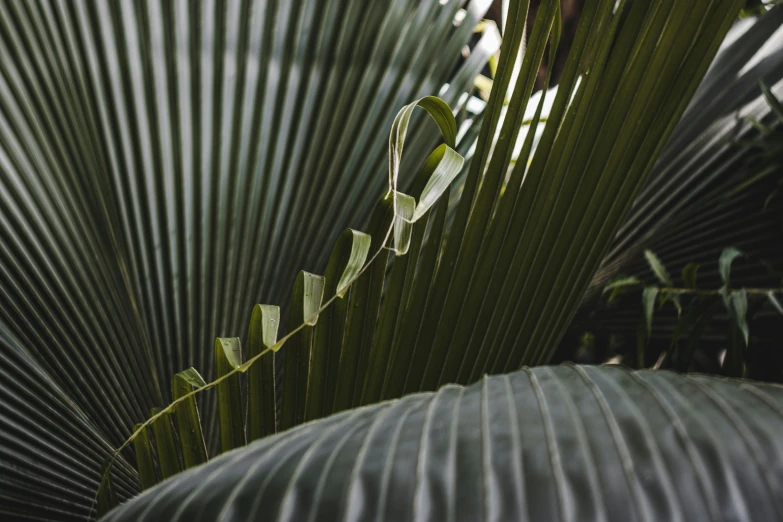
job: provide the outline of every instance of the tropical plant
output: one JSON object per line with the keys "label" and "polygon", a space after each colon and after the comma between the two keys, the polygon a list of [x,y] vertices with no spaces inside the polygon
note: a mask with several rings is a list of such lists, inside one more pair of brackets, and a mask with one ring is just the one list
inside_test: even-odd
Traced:
{"label": "tropical plant", "polygon": [[[721,254],[718,263],[722,284],[720,288],[698,288],[697,278],[700,265],[692,262],[684,266],[681,276],[682,286],[678,286],[674,279],[659,258],[650,250],[645,251],[645,258],[658,281],[652,284],[633,277],[621,277],[609,283],[604,289],[604,293],[610,292],[608,300],[612,301],[629,290],[641,288],[642,311],[638,329],[637,349],[638,365],[644,367],[647,359],[646,349],[652,330],[655,311],[670,302],[679,319],[669,346],[660,353],[654,367],[673,367],[683,371],[694,371],[694,350],[716,314],[723,310],[728,319],[728,331],[723,351],[718,355],[721,373],[729,376],[742,377],[749,371],[747,357],[751,329],[749,325],[754,315],[766,305],[783,316],[783,307],[779,300],[783,294],[783,287],[763,288],[736,288],[731,279],[731,268],[734,260],[746,256],[736,248],[726,248]],[[680,339],[686,341],[681,350]]]}
{"label": "tropical plant", "polygon": [[[82,391],[117,402],[107,421],[82,414],[83,403],[70,398],[77,388],[73,376],[44,370],[38,361],[46,343],[37,340],[30,322],[49,287],[28,275],[16,291],[2,369],[15,385],[8,393],[16,409],[0,417],[18,433],[33,433],[41,442],[27,443],[19,437],[1,447],[34,470],[34,478],[17,478],[18,489],[3,493],[11,514],[46,517],[45,491],[58,490],[62,518],[91,513],[81,497],[68,497],[68,484],[95,485],[97,459],[116,454],[106,471],[101,505],[136,493],[135,463],[144,486],[177,475],[109,514],[109,519],[479,519],[517,515],[524,510],[530,518],[780,517],[778,468],[754,475],[740,471],[749,458],[763,468],[765,454],[780,460],[774,434],[781,421],[779,388],[665,374],[632,374],[611,369],[547,367],[486,379],[470,388],[447,386],[437,393],[352,410],[269,437],[185,473],[176,472],[246,441],[350,408],[548,361],[645,179],[744,2],[737,0],[587,2],[541,137],[534,149],[532,131],[514,153],[542,55],[556,52],[559,34],[559,2],[543,0],[528,38],[525,33],[528,2],[510,2],[496,74],[474,149],[455,191],[448,190],[461,165],[455,119],[441,100],[426,97],[404,107],[390,125],[388,190],[366,225],[367,234],[348,229],[336,241],[323,276],[301,271],[283,318],[274,305],[254,307],[247,340],[249,358],[241,357],[239,338],[219,338],[214,352],[181,340],[203,369],[214,354],[217,379],[186,369],[185,358],[148,350],[151,376],[170,370],[165,381],[108,380]],[[242,221],[244,206],[234,216],[217,202],[230,195],[232,169],[207,171],[216,185],[204,193],[219,211],[203,215],[209,234],[229,247],[206,252],[188,286],[155,287],[181,236],[169,235],[162,216],[168,208],[136,205],[138,189],[126,179],[129,168],[102,183],[130,188],[108,192],[127,205],[102,206],[117,228],[106,227],[135,324],[153,324],[176,339],[176,329],[208,328],[197,321],[237,307],[234,292],[258,296],[254,288],[241,288],[248,275],[267,266],[286,268],[297,262],[298,252],[319,248],[327,239],[324,230],[348,225],[321,213],[320,187],[288,201],[311,220],[284,226],[277,221],[288,205],[270,204],[259,216],[273,220],[257,265],[233,250],[241,247],[219,231],[236,233],[232,219]],[[313,117],[324,160],[290,172],[281,165],[302,160],[295,144],[279,153],[264,145],[264,163],[276,173],[267,178],[285,194],[309,189],[316,171],[338,193],[347,189],[367,209],[374,200],[350,176],[373,155],[329,134],[331,121]],[[122,74],[132,82],[137,64],[143,79],[169,71],[146,47],[151,41],[188,48],[187,69],[200,60],[177,14],[199,18],[199,8],[178,6],[160,20],[140,8],[99,6],[95,17],[106,12],[111,25],[87,24],[87,34],[120,28],[144,57]],[[331,3],[309,3],[296,15],[285,3],[274,4],[296,27],[279,38],[272,30],[242,33],[287,50],[307,47],[296,38],[309,33],[307,20],[330,26]],[[106,445],[105,425],[118,427],[142,420],[147,401],[133,399],[136,389],[173,379],[175,401],[132,431],[125,445]],[[419,105],[435,119],[445,141],[414,171],[402,164],[403,143],[407,152],[432,150],[425,127],[410,119]],[[396,2],[388,10],[415,34],[426,26],[427,14],[441,13],[439,3]],[[366,34],[430,56],[440,52],[409,41],[391,14]],[[113,153],[134,151],[140,166],[151,139],[135,143],[125,135],[138,136],[139,121],[113,129]],[[240,141],[213,138],[212,152],[193,151],[222,166],[245,148],[241,130],[228,131]],[[263,122],[259,135],[274,141],[288,135],[284,115],[308,105],[268,104],[276,117]],[[267,19],[243,3],[247,11],[229,9],[215,18],[218,34],[238,20],[241,27]],[[345,93],[348,132],[363,147],[366,127]],[[201,422],[194,397],[217,397],[217,419],[205,414]],[[53,345],[49,354],[56,359],[81,356],[75,345]],[[62,405],[51,420],[40,414],[41,395]],[[150,253],[131,239],[138,224],[145,238],[157,238]],[[127,208],[151,210],[147,224],[127,218]],[[115,51],[88,45],[87,57],[107,65],[104,53]],[[68,36],[84,45],[78,24],[66,24]],[[383,15],[382,7],[349,11],[355,16]],[[176,292],[195,292],[208,299],[175,299]],[[321,95],[301,88],[299,94],[316,105]],[[75,317],[117,319],[101,310]],[[678,494],[698,476],[698,493]],[[579,460],[562,459],[563,451],[578,447]],[[189,437],[203,425],[206,444]],[[276,366],[283,371],[279,392],[274,392]],[[278,340],[277,324],[288,323],[288,333]],[[30,373],[36,372],[34,392],[26,391]],[[221,115],[221,93],[210,108]],[[89,455],[70,473],[76,455]],[[391,442],[373,445],[376,433]],[[353,212],[340,204],[333,215]],[[300,76],[291,66],[286,81]],[[537,125],[544,95],[531,127]]]}
{"label": "tropical plant", "polygon": [[[163,407],[172,400],[168,384],[173,374],[193,365],[212,381],[214,336],[240,333],[260,296],[284,304],[298,270],[320,268],[327,249],[344,227],[363,223],[384,187],[388,130],[400,105],[435,92],[456,109],[462,106],[475,77],[500,44],[495,35],[472,33],[489,1],[474,1],[463,10],[460,1],[301,1],[260,0],[233,2],[107,2],[99,0],[75,2],[0,2],[0,314],[2,382],[0,386],[0,518],[82,519],[90,515],[102,463],[154,407]],[[415,117],[399,186],[408,187],[415,167],[437,143],[432,129]],[[133,454],[125,455],[131,464],[115,463],[112,470],[121,500],[139,492]],[[199,403],[210,449],[217,448],[214,396]],[[462,57],[465,43],[477,39],[468,58]]]}
{"label": "tropical plant", "polygon": [[[783,93],[783,36],[779,29],[783,21],[783,8],[778,5],[758,20],[742,19],[731,31],[653,170],[588,289],[586,300],[601,292],[608,281],[620,275],[641,275],[637,268],[647,268],[642,252],[646,249],[654,251],[671,267],[678,270],[688,263],[717,259],[723,247],[734,245],[746,252],[757,252],[763,257],[774,257],[773,238],[779,236],[779,227],[768,226],[769,214],[761,213],[765,196],[751,190],[735,191],[753,173],[752,150],[743,144],[762,137],[755,121],[771,126],[777,118],[759,88],[759,82],[765,82],[774,92]],[[752,234],[738,233],[753,226],[763,230]],[[716,265],[709,275],[716,282],[720,282]],[[734,276],[748,277],[741,266]],[[719,218],[733,226],[720,228]],[[759,274],[755,266],[749,272]]]}
{"label": "tropical plant", "polygon": [[[732,269],[732,280],[736,288],[779,288],[783,279],[783,231],[780,216],[783,211],[783,200],[775,196],[779,178],[776,167],[781,159],[778,134],[780,126],[775,98],[783,93],[783,34],[778,30],[783,20],[783,9],[779,5],[757,20],[742,20],[732,30],[673,135],[590,286],[555,360],[602,361],[616,356],[632,366],[652,366],[694,322],[669,305],[657,313],[647,348],[640,351],[636,341],[643,316],[637,294],[623,296],[608,305],[600,299],[601,289],[613,280],[636,279],[648,282],[658,280],[642,252],[653,250],[674,277],[690,265],[699,265],[699,287],[716,290],[723,285],[718,260],[722,250],[731,244],[746,253]],[[783,377],[783,360],[780,356],[780,317],[771,302],[752,309],[755,337],[746,351],[746,377],[780,381]],[[730,318],[722,306],[716,306],[698,323],[703,324],[692,368],[699,371],[720,372],[719,356],[727,346]],[[590,332],[592,349],[576,349],[583,332]]]}

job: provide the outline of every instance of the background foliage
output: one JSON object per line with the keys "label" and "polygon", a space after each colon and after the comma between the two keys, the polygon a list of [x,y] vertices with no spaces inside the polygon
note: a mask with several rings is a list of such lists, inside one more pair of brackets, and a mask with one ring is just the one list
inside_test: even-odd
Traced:
{"label": "background foliage", "polygon": [[[759,81],[768,86],[772,95],[783,96],[783,10],[776,6],[757,22],[746,18],[733,28],[669,143],[655,166],[646,185],[590,285],[578,315],[554,360],[603,361],[620,354],[624,364],[651,366],[670,346],[680,318],[671,303],[656,310],[651,339],[642,364],[637,355],[637,332],[642,316],[639,291],[627,293],[607,306],[605,294],[602,305],[600,293],[608,281],[632,276],[651,284],[659,282],[644,257],[644,249],[656,254],[680,287],[684,284],[679,276],[686,264],[698,263],[698,287],[718,290],[723,284],[717,263],[724,248],[733,247],[745,253],[732,264],[731,276],[733,287],[781,288],[783,280],[783,200],[773,196],[779,182],[780,148],[776,136],[781,123],[762,91]],[[780,382],[783,362],[780,358],[781,334],[779,313],[768,303],[764,303],[751,315],[751,339],[747,353],[747,376]],[[695,370],[720,373],[719,353],[727,347],[730,322],[725,310],[719,307],[701,334]],[[592,332],[592,348],[579,342],[582,333]],[[765,135],[761,128],[777,129]]]}

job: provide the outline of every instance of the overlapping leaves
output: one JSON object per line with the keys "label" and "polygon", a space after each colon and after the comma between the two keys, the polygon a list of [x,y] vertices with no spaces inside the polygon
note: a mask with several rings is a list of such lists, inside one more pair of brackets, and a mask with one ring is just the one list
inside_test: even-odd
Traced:
{"label": "overlapping leaves", "polygon": [[[637,364],[636,332],[642,316],[637,294],[629,293],[603,312],[596,292],[612,280],[637,279],[651,283],[656,279],[644,257],[644,249],[654,251],[674,277],[683,272],[683,280],[691,278],[693,267],[698,265],[699,286],[715,290],[723,285],[718,258],[725,248],[734,245],[747,255],[731,269],[735,288],[779,288],[783,277],[781,206],[783,199],[775,197],[778,181],[774,167],[780,150],[773,135],[780,124],[770,101],[770,94],[783,95],[783,33],[780,28],[783,17],[783,6],[774,6],[761,18],[743,20],[733,28],[663,153],[595,277],[571,332],[590,330],[599,336],[600,348],[592,357],[605,357],[616,353],[633,354],[624,361]],[[713,309],[700,307],[688,311],[702,319],[690,321],[671,306],[657,311],[646,365],[654,364],[659,354],[668,349],[673,338],[698,334],[705,352],[697,354],[701,371],[721,371],[717,358],[730,342],[726,335],[732,320],[721,304]],[[775,354],[780,341],[778,315],[770,301],[759,308],[751,306],[756,337],[747,356],[752,362],[749,375],[765,379],[780,379],[783,362]],[[561,348],[563,356],[573,355],[574,337],[569,337]],[[769,93],[765,94],[760,84],[768,87]]]}
{"label": "overlapping leaves", "polygon": [[[146,1],[14,2],[0,4],[0,293],[0,326],[12,336],[2,346],[2,359],[22,352],[29,366],[2,365],[11,374],[32,369],[53,383],[71,407],[85,416],[95,435],[88,448],[100,441],[107,453],[87,452],[29,422],[26,432],[5,426],[15,422],[10,414],[0,416],[1,477],[0,503],[12,516],[46,516],[56,499],[59,520],[89,518],[91,500],[84,490],[96,490],[101,463],[151,411],[170,403],[168,384],[172,376],[193,365],[209,382],[215,378],[215,336],[243,335],[253,307],[262,298],[284,304],[299,269],[322,269],[330,245],[346,226],[362,224],[385,187],[387,132],[400,105],[436,92],[456,108],[494,48],[493,38],[480,38],[467,59],[460,58],[489,2],[427,1],[317,1],[243,0],[228,2]],[[414,118],[399,182],[401,191],[408,188],[415,168],[438,143],[431,128]],[[198,403],[207,446],[214,453],[220,439],[214,396]],[[20,433],[46,441],[55,456],[13,443]],[[114,481],[120,501],[138,490],[125,467],[123,482]],[[19,416],[35,418],[39,404],[29,398],[20,402]],[[188,395],[192,381],[173,386],[175,399]],[[78,486],[69,469],[75,459],[89,469],[76,472]],[[11,393],[33,393],[2,387],[3,403]]]}
{"label": "overlapping leaves", "polygon": [[[329,414],[338,395],[336,383],[347,383],[345,406],[370,403],[448,382],[473,380],[484,371],[496,372],[549,358],[560,324],[565,325],[577,303],[572,297],[590,281],[589,265],[595,268],[654,160],[715,53],[736,12],[737,2],[717,2],[694,6],[668,2],[632,3],[597,2],[587,7],[543,135],[529,161],[518,160],[507,176],[524,113],[547,42],[556,49],[559,32],[559,2],[552,1],[541,4],[497,139],[495,131],[507,91],[524,34],[527,4],[511,5],[497,74],[481,131],[453,220],[444,229],[445,203],[431,209],[429,218],[415,223],[398,254],[384,287],[386,255],[380,256],[356,282],[357,287],[330,314],[326,324],[309,320],[303,310],[309,296],[321,294],[304,290],[317,276],[302,274],[294,292],[291,327],[302,324],[281,351],[285,354],[280,429]],[[391,127],[389,184],[395,186],[404,133]],[[349,324],[361,323],[350,359],[339,353]],[[341,361],[351,362],[349,378],[338,379]],[[533,133],[529,133],[522,151],[531,154]],[[379,216],[369,232],[388,227]],[[397,122],[406,123],[411,106],[402,110]],[[359,318],[353,298],[364,299],[373,294],[372,302],[360,301]],[[399,216],[398,197],[392,196],[392,214]],[[552,257],[565,259],[561,265],[547,262]],[[329,276],[318,287],[336,284]],[[419,187],[430,186],[427,177],[421,177]],[[394,231],[397,244],[402,237],[401,228]],[[448,145],[450,131],[443,130]]]}

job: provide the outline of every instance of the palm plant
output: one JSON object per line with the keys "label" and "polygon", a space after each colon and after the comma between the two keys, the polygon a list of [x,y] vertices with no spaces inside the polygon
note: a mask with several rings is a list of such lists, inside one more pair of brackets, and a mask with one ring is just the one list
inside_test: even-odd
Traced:
{"label": "palm plant", "polygon": [[[734,26],[653,171],[591,283],[559,357],[567,357],[575,336],[589,330],[597,336],[598,351],[606,351],[609,337],[627,340],[602,357],[621,353],[625,364],[653,365],[662,353],[669,353],[679,344],[698,345],[698,371],[721,372],[717,356],[727,347],[727,333],[733,323],[723,305],[686,307],[681,313],[671,303],[656,309],[649,348],[637,354],[637,331],[643,320],[638,292],[627,292],[608,307],[600,306],[600,292],[609,282],[636,279],[651,284],[662,284],[642,254],[648,249],[656,254],[679,286],[686,286],[680,275],[687,266],[698,265],[698,286],[702,289],[717,289],[724,285],[718,260],[722,251],[731,246],[745,253],[731,266],[731,284],[736,288],[780,288],[783,257],[781,246],[781,200],[776,198],[776,169],[781,157],[775,134],[779,119],[775,109],[775,94],[783,95],[783,34],[779,29],[783,19],[783,9],[778,5],[757,21],[746,19]],[[779,314],[772,303],[762,300],[752,307],[751,343],[744,353],[745,376],[767,380],[781,380]],[[697,361],[674,361],[669,357],[663,364],[681,367]]]}
{"label": "palm plant", "polygon": [[[327,246],[344,227],[362,223],[385,183],[386,135],[399,105],[435,91],[455,108],[499,43],[490,32],[480,39],[467,59],[460,56],[488,2],[424,2],[307,1],[180,2],[3,2],[0,6],[0,103],[2,114],[0,192],[2,372],[2,480],[0,510],[37,518],[81,519],[88,515],[100,478],[100,464],[154,408],[170,402],[169,380],[174,373],[193,365],[208,379],[214,378],[212,347],[215,336],[239,333],[260,296],[280,303],[300,268],[318,269]],[[416,124],[406,157],[414,166],[436,142],[430,128]],[[138,492],[136,472],[121,464],[116,467],[120,499]],[[213,441],[214,398],[200,404],[209,442]],[[64,404],[56,417],[45,415],[32,402]],[[411,181],[404,170],[400,186]]]}
{"label": "palm plant", "polygon": [[[388,6],[303,2],[298,13],[284,2],[232,4],[205,15],[198,4],[174,4],[163,14],[137,4],[5,9],[19,27],[65,38],[70,47],[14,46],[4,85],[39,77],[34,104],[9,103],[16,122],[4,136],[4,188],[20,212],[2,232],[30,250],[31,269],[14,262],[17,249],[0,258],[11,302],[2,319],[3,424],[3,510],[17,517],[62,518],[89,517],[101,461],[121,447],[104,474],[101,507],[133,496],[140,485],[151,489],[110,513],[110,520],[207,519],[568,519],[731,518],[780,516],[779,468],[746,472],[749,459],[762,470],[768,454],[781,461],[774,435],[783,421],[779,388],[733,381],[583,367],[539,368],[488,378],[470,387],[445,386],[548,361],[636,196],[742,5],[738,0],[696,2],[597,0],[586,4],[544,131],[535,148],[529,132],[515,161],[514,151],[543,54],[557,51],[560,2],[542,1],[528,38],[525,33],[528,2],[510,2],[497,71],[474,149],[457,145],[457,122],[446,104],[428,96],[394,114],[383,111],[439,85],[450,71],[432,41],[464,42],[482,6],[472,3],[457,30],[450,28],[457,2],[396,2]],[[389,183],[362,232],[341,228],[363,221],[383,184],[371,182],[382,154],[371,137],[391,125]],[[369,67],[356,92],[337,89],[361,60],[345,61],[344,47],[376,56],[389,70],[384,76]],[[455,73],[445,97],[453,104],[481,65],[489,46]],[[252,307],[245,359],[234,335],[258,296],[288,305],[288,314],[269,304]],[[167,404],[161,385],[173,376],[175,402],[132,430],[150,406]],[[436,142],[413,111],[419,105],[435,120],[445,142],[427,156]],[[252,115],[240,112],[247,82],[264,88]],[[44,150],[48,170],[63,164],[63,171],[27,170],[29,150]],[[321,266],[326,277],[300,271],[288,300],[282,295],[293,269]],[[52,53],[71,59],[69,73],[48,76]],[[346,19],[365,22],[358,44],[345,35]],[[217,450],[228,451],[277,431],[285,431],[197,466]],[[45,181],[55,179],[68,197],[54,202]],[[40,118],[84,131],[57,135]],[[79,92],[49,111],[59,88]],[[244,56],[253,56],[236,74],[221,75]],[[73,273],[104,286],[79,288]],[[256,56],[270,57],[262,80]],[[320,256],[331,240],[335,245],[325,266]],[[80,172],[81,163],[115,168]],[[0,92],[16,102],[21,86]],[[200,339],[221,335],[213,351]],[[405,399],[354,409],[414,392]],[[11,44],[30,35],[9,31]],[[288,323],[288,334],[278,338],[280,321]],[[219,404],[214,419],[206,396]],[[348,201],[328,205],[345,190]],[[323,61],[344,66],[307,68]],[[326,88],[307,88],[320,77]],[[269,54],[247,52],[262,44]],[[543,95],[532,125],[541,118]],[[60,116],[88,114],[72,122]]]}

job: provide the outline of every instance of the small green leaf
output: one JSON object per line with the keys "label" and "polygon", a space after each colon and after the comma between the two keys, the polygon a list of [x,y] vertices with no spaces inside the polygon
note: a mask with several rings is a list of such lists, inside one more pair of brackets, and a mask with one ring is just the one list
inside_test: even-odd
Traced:
{"label": "small green leaf", "polygon": [[696,283],[697,275],[700,265],[695,263],[689,263],[682,269],[682,279],[684,283],[686,288],[691,289],[696,289],[697,287]]}
{"label": "small green leaf", "polygon": [[651,250],[645,250],[644,255],[651,269],[662,284],[669,286],[673,286],[673,282],[667,270],[657,256]]}
{"label": "small green leaf", "polygon": [[202,387],[206,385],[205,381],[198,371],[195,368],[191,367],[178,373],[173,377],[176,379],[180,379],[191,386],[192,388],[197,389]]}
{"label": "small green leaf", "polygon": [[332,256],[337,256],[341,257],[340,264],[343,271],[336,288],[336,295],[343,299],[353,279],[359,274],[363,267],[370,251],[372,240],[368,234],[349,229],[342,233],[338,239],[333,251]]}
{"label": "small green leaf", "polygon": [[278,421],[278,430],[284,430],[303,422],[304,418],[307,390],[313,346],[314,328],[317,322],[318,314],[322,301],[326,282],[325,277],[301,271],[297,277],[293,290],[288,314],[289,330],[293,331],[302,324],[306,325],[288,339],[280,353],[283,359],[282,405]]}
{"label": "small green leaf", "polygon": [[633,275],[629,277],[622,277],[616,278],[611,281],[604,286],[602,293],[619,288],[638,285],[643,282]]}
{"label": "small green leaf", "polygon": [[[245,445],[244,420],[244,413],[242,407],[240,374],[235,374],[220,382],[217,386],[217,398],[220,429],[221,451],[224,452]],[[218,378],[223,377],[242,364],[242,355],[240,338],[217,338],[215,345],[215,353],[216,373]]]}
{"label": "small green leaf", "polygon": [[719,259],[719,271],[723,282],[727,285],[729,284],[730,278],[731,265],[735,258],[745,255],[741,251],[732,247],[730,247],[723,250]]}
{"label": "small green leaf", "polygon": [[[662,284],[669,287],[673,287],[674,285],[672,278],[659,258],[650,250],[645,250],[644,255],[651,269]],[[670,297],[678,313],[678,317],[682,312],[682,307],[680,301],[679,296],[664,293],[660,295],[660,301],[662,306]]]}
{"label": "small green leaf", "polygon": [[394,220],[394,246],[396,255],[405,255],[409,250],[413,227],[412,220],[415,209],[415,199],[409,196],[401,193],[395,193],[396,205]]}
{"label": "small green leaf", "polygon": [[[275,433],[276,421],[275,374],[274,359],[273,353],[268,353],[257,360],[248,371],[247,437],[250,441]],[[266,349],[270,348],[276,344],[280,318],[280,310],[278,306],[268,305],[256,305],[252,312],[248,334],[248,360],[260,354]]]}
{"label": "small green leaf", "polygon": [[[206,462],[208,458],[195,396],[191,396],[174,406],[174,414],[176,418],[185,468],[189,468]],[[172,382],[172,396],[176,400],[190,393],[195,389],[203,387],[206,383],[200,374],[192,367],[174,375]]]}
{"label": "small green leaf", "polygon": [[[170,413],[164,413],[163,415],[152,422],[152,426],[161,474],[164,480],[181,472],[182,468],[179,456],[179,449],[175,438]],[[151,408],[151,416],[157,415],[161,411],[157,408]]]}
{"label": "small green leaf", "polygon": [[[155,468],[152,453],[151,444],[149,436],[148,429],[144,426],[133,440],[133,444],[136,458],[136,464],[139,475],[139,483],[142,491],[151,487],[159,482]],[[134,425],[134,432],[140,428],[141,424]]]}
{"label": "small green leaf", "polygon": [[749,330],[747,322],[747,314],[748,308],[747,291],[744,289],[731,293],[729,300],[731,307],[731,314],[738,327],[742,333],[745,344],[746,347],[749,342]]}
{"label": "small green leaf", "polygon": [[779,302],[775,296],[773,291],[770,291],[767,293],[768,299],[774,308],[782,315],[783,315],[783,307],[780,302]]}
{"label": "small green leaf", "polygon": [[415,108],[419,107],[425,110],[436,122],[447,145],[452,148],[456,146],[456,122],[450,107],[442,100],[433,96],[427,96],[401,108],[395,118],[390,132],[389,141],[389,190],[396,190],[405,137],[407,132],[411,117]]}
{"label": "small green leaf", "polygon": [[309,326],[313,326],[317,323],[318,315],[323,300],[325,281],[325,277],[301,271],[302,297],[302,312],[303,322]]}
{"label": "small green leaf", "polygon": [[619,277],[611,281],[602,289],[602,295],[611,290],[611,293],[608,299],[608,302],[612,302],[630,288],[642,284],[642,281],[632,275],[631,277]]}
{"label": "small green leaf", "polygon": [[653,316],[656,299],[660,289],[656,287],[647,287],[643,290],[642,299],[645,319],[646,331],[646,339],[649,339],[652,329]]}
{"label": "small green leaf", "polygon": [[461,170],[464,163],[464,158],[446,144],[442,144],[428,157],[421,170],[423,174],[427,175],[428,181],[421,194],[413,215],[412,221],[416,222],[427,212],[449,187]]}
{"label": "small green leaf", "polygon": [[349,284],[360,272],[369,252],[372,241],[370,235],[348,229],[340,235],[331,252],[324,274],[325,279],[324,292],[327,296],[337,295],[339,298],[323,310],[314,331],[309,361],[306,390],[304,420],[309,421],[328,415],[334,402],[340,356],[345,330],[349,299],[344,297],[349,288]]}
{"label": "small green leaf", "polygon": [[[664,285],[670,287],[674,286],[673,280],[663,264],[657,256],[651,250],[645,250],[645,257],[650,267],[660,282]],[[682,312],[682,308],[679,296],[677,295],[664,293],[660,295],[660,300],[661,306],[669,299],[671,299],[680,317]]]}
{"label": "small green leaf", "polygon": [[[380,309],[390,250],[383,249],[366,271],[362,274],[351,291],[348,313],[338,366],[337,386],[332,411],[341,411],[357,405],[362,390],[363,378],[367,373],[373,336],[376,330],[376,322]],[[380,248],[391,223],[392,214],[390,202],[383,198],[377,203],[369,222],[368,230],[372,238],[371,252],[375,252]]]}

